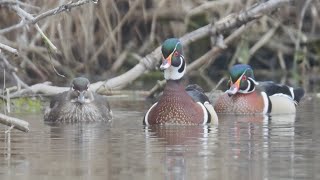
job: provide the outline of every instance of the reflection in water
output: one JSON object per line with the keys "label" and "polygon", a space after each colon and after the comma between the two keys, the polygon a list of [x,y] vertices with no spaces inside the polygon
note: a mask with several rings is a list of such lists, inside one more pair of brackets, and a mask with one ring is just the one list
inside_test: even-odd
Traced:
{"label": "reflection in water", "polygon": [[[211,131],[211,135],[214,136],[214,132],[217,128],[210,128],[208,125],[204,126],[194,126],[174,125],[162,126],[156,125],[154,126],[147,127],[146,133],[148,138],[152,137],[161,141],[164,142],[164,159],[165,175],[166,179],[187,179],[187,172],[190,172],[190,167],[192,167],[193,162],[188,163],[188,159],[187,155],[196,156],[209,154],[208,150],[208,146],[209,134]],[[208,163],[207,158],[203,158],[201,163],[196,165],[204,169],[208,169]],[[207,177],[208,175],[207,171],[202,171],[202,177]],[[211,137],[212,141],[215,138]]]}
{"label": "reflection in water", "polygon": [[24,179],[28,180],[59,179],[141,179],[149,180],[164,179],[320,179],[320,130],[319,110],[320,100],[316,98],[300,104],[297,115],[285,115],[268,117],[264,116],[243,116],[219,115],[220,122],[218,127],[199,126],[154,126],[143,128],[142,121],[145,110],[139,110],[138,106],[125,110],[126,107],[114,108],[115,119],[112,124],[102,123],[87,123],[47,125],[43,123],[42,115],[21,115],[30,122],[31,131],[26,134],[13,130],[11,134],[11,150],[9,159],[5,141],[5,128],[0,129],[0,179]]}

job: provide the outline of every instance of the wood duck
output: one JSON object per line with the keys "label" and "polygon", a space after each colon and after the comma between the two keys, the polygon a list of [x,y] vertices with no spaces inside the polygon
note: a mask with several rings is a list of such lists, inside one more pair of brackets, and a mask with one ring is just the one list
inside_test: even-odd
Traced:
{"label": "wood duck", "polygon": [[53,97],[50,103],[50,106],[46,108],[44,115],[44,120],[51,122],[79,122],[102,121],[107,121],[112,119],[112,112],[110,108],[109,104],[106,98],[93,92],[88,89],[90,84],[89,80],[83,77],[79,77],[72,80],[70,90],[59,94]]}
{"label": "wood duck", "polygon": [[237,64],[232,67],[229,72],[230,74],[230,79],[228,83],[229,88],[224,94],[219,97],[215,103],[214,107],[217,113],[247,114],[288,114],[296,112],[296,107],[298,103],[304,94],[304,90],[301,88],[295,88],[285,85],[277,84],[271,81],[259,82],[255,81],[253,71],[250,65],[243,64]]}
{"label": "wood duck", "polygon": [[190,85],[185,89],[181,81],[186,71],[186,63],[183,55],[181,42],[175,38],[165,40],[161,49],[163,57],[162,63],[159,69],[164,70],[164,76],[167,82],[162,95],[159,99],[159,101],[152,105],[145,115],[143,123],[144,125],[165,124],[163,125],[174,124],[182,124],[195,125],[211,123],[217,123],[218,118],[208,98],[204,93],[201,87],[196,85]]}

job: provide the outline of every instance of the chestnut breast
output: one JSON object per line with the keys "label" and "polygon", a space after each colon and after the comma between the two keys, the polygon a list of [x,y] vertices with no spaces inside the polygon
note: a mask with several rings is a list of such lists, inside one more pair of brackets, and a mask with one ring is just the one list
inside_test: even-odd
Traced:
{"label": "chestnut breast", "polygon": [[260,92],[254,91],[252,93],[244,94],[238,93],[234,95],[229,97],[227,93],[224,94],[219,97],[215,103],[214,107],[217,113],[223,113],[244,114],[249,114],[262,113],[264,109],[265,104],[262,96]]}
{"label": "chestnut breast", "polygon": [[148,120],[150,124],[202,124],[204,119],[204,115],[203,110],[200,105],[193,100],[186,92],[183,86],[178,83],[168,82],[163,92],[163,94],[155,107],[153,107],[148,116]]}

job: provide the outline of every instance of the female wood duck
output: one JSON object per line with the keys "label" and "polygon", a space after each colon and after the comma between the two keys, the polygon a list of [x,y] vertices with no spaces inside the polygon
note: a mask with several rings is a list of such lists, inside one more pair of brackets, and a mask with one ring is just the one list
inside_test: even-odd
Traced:
{"label": "female wood duck", "polygon": [[238,64],[233,66],[230,70],[230,79],[228,83],[229,89],[221,96],[216,100],[214,108],[219,113],[247,114],[254,114],[258,113],[267,114],[288,114],[296,112],[296,106],[304,94],[304,90],[301,88],[294,88],[286,85],[282,85],[276,84],[270,81],[263,82],[259,82],[255,81],[253,72],[252,68],[248,65],[244,64]]}
{"label": "female wood duck", "polygon": [[44,121],[57,122],[79,122],[102,121],[107,121],[112,119],[112,113],[108,102],[104,97],[93,92],[88,89],[90,84],[89,80],[83,77],[79,77],[72,80],[70,90],[59,94],[52,98],[50,105],[45,111],[44,116]]}
{"label": "female wood duck", "polygon": [[166,40],[163,44],[161,49],[163,57],[162,63],[159,69],[164,70],[164,76],[167,81],[164,91],[158,102],[152,105],[145,115],[143,123],[144,125],[165,124],[183,124],[194,125],[212,123],[217,123],[218,118],[208,98],[200,87],[196,85],[190,85],[186,90],[182,84],[181,80],[185,73],[186,69],[186,63],[183,55],[181,42],[177,38],[172,38]]}

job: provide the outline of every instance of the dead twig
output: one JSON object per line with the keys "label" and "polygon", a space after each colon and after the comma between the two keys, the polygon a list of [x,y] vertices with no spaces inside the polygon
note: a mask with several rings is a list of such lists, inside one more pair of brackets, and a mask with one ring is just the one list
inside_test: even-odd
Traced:
{"label": "dead twig", "polygon": [[0,5],[10,6],[13,5],[17,5],[26,7],[31,8],[38,10],[40,9],[39,7],[31,5],[30,4],[15,0],[0,0]]}
{"label": "dead twig", "polygon": [[25,87],[23,88],[28,88],[29,86],[20,79],[16,73],[17,72],[17,68],[10,64],[9,62],[4,55],[0,53],[0,58],[4,63],[5,69],[7,69],[11,74],[13,76],[17,83],[18,89],[21,89],[21,86]]}
{"label": "dead twig", "polygon": [[90,59],[89,62],[90,63],[94,62],[97,58],[100,53],[105,50],[105,46],[109,41],[111,39],[116,39],[115,36],[117,32],[121,30],[121,28],[124,24],[130,17],[135,11],[137,7],[141,4],[141,0],[136,0],[130,8],[128,12],[126,14],[117,25],[111,32],[110,31],[107,37],[106,37],[104,41],[100,46],[95,52]]}
{"label": "dead twig", "polygon": [[[290,0],[270,0],[263,3],[258,4],[246,11],[243,11],[236,15],[228,16],[228,18],[224,20],[218,21],[220,22],[213,25],[210,24],[200,28],[185,35],[180,38],[183,45],[187,45],[194,41],[202,38],[211,34],[221,34],[221,32],[227,31],[233,28],[239,27],[262,16],[263,15],[290,2]],[[106,81],[102,88],[117,89],[122,88],[137,78],[147,70],[153,69],[161,57],[160,46],[151,53],[146,56],[134,67],[132,69],[121,75]]]}
{"label": "dead twig", "polygon": [[[41,29],[37,23],[35,23],[35,27],[36,29],[40,34],[44,40],[46,44],[48,44],[49,47],[56,52],[59,50],[56,47],[44,33]],[[19,7],[17,6],[13,6],[12,9],[14,9],[21,18],[31,20],[33,19],[33,16]]]}
{"label": "dead twig", "polygon": [[[39,21],[50,16],[52,16],[61,13],[65,11],[70,11],[72,8],[80,6],[91,2],[96,3],[97,3],[97,0],[80,0],[78,1],[73,3],[71,0],[71,2],[60,6],[53,9],[47,11],[34,17],[28,19],[28,21],[20,22],[20,23],[1,30],[0,29],[0,34],[4,33],[9,32],[15,29],[21,28],[29,24],[35,24]],[[15,4],[13,7],[17,7]]]}
{"label": "dead twig", "polygon": [[249,55],[251,56],[263,46],[266,44],[275,33],[278,28],[279,28],[280,24],[278,23],[277,22],[273,28],[272,28],[260,38],[258,42],[257,42],[251,47],[249,51]]}
{"label": "dead twig", "polygon": [[19,55],[18,50],[7,45],[0,43],[0,49],[3,49],[12,53],[16,55]]}

